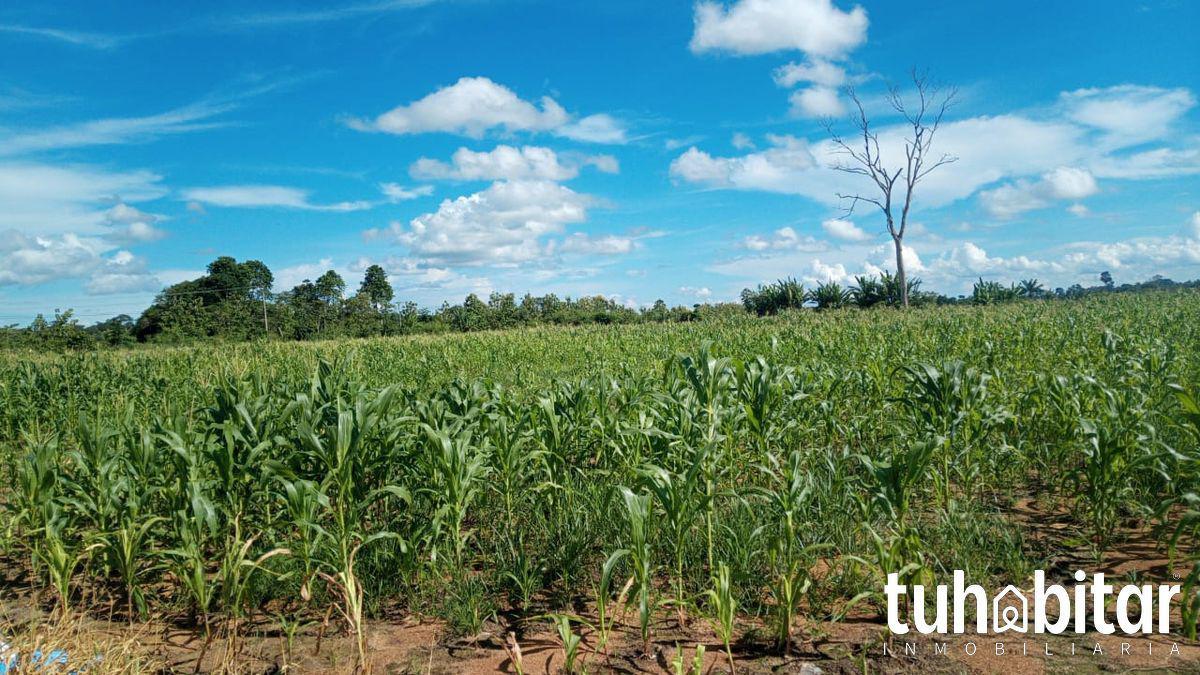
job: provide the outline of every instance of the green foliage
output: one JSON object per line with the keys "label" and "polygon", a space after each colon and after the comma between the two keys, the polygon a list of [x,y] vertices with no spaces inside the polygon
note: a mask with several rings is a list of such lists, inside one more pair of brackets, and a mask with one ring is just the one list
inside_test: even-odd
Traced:
{"label": "green foliage", "polygon": [[359,288],[358,294],[364,296],[372,308],[378,311],[383,311],[389,307],[394,296],[392,287],[383,268],[376,264],[372,264],[365,272],[364,278]]}
{"label": "green foliage", "polygon": [[829,309],[839,309],[848,305],[854,295],[849,289],[844,289],[837,283],[831,281],[819,284],[816,289],[809,291],[807,299],[815,303],[818,310]]}
{"label": "green foliage", "polygon": [[785,310],[802,308],[807,298],[803,285],[792,278],[778,280],[772,284],[760,285],[756,290],[744,289],[741,294],[742,303],[746,310],[760,316],[775,315]]}
{"label": "green foliage", "polygon": [[1031,278],[1020,281],[1018,285],[1018,291],[1021,296],[1027,298],[1040,298],[1045,296],[1046,291],[1042,284],[1035,278]]}
{"label": "green foliage", "polygon": [[734,660],[731,647],[736,620],[738,604],[734,596],[731,581],[730,568],[724,563],[720,563],[712,579],[712,587],[705,591],[712,623],[714,631],[724,646],[729,663],[731,672],[735,672]]}
{"label": "green foliage", "polygon": [[[902,303],[902,294],[899,277],[886,270],[876,278],[861,276],[855,277],[855,285],[850,288],[850,298],[859,308],[866,308],[881,304],[893,307],[900,307]],[[905,282],[908,292],[910,305],[915,306],[929,303],[934,298],[920,292],[921,280],[916,277],[908,277]]]}
{"label": "green foliage", "polygon": [[973,286],[971,298],[972,304],[983,305],[1010,302],[1024,296],[1023,289],[1015,284],[1006,287],[995,281],[984,281],[981,277]]}
{"label": "green foliage", "polygon": [[[766,618],[773,639],[788,650],[807,620],[835,619],[864,598],[873,603],[885,572],[927,581],[962,568],[978,583],[1020,583],[1046,552],[1032,547],[1037,524],[1013,516],[1012,504],[1034,500],[1086,536],[1078,543],[1052,543],[1056,557],[1090,545],[1098,556],[1117,550],[1130,530],[1153,531],[1189,565],[1200,559],[1200,427],[1193,383],[1200,381],[1200,297],[1193,293],[1088,295],[1078,301],[935,307],[922,311],[789,312],[762,320],[743,312],[708,314],[702,323],[565,326],[516,331],[295,344],[274,342],[87,354],[0,353],[0,526],[8,558],[19,562],[47,607],[132,620],[169,614],[213,634],[234,636],[263,617],[287,614],[289,622],[334,620],[356,639],[359,661],[367,661],[366,625],[382,611],[441,616],[457,633],[476,637],[494,621],[565,615],[562,640],[578,666],[622,630],[636,631],[647,651],[666,614],[708,618],[732,662],[733,631]],[[339,287],[330,276],[309,300],[336,306]],[[594,599],[591,626],[571,617]],[[498,299],[496,317],[527,304]]]}

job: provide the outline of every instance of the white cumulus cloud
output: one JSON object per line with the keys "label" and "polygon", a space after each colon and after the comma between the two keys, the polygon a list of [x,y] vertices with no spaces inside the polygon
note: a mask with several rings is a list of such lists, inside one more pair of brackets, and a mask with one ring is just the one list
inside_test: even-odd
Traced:
{"label": "white cumulus cloud", "polygon": [[850,221],[842,219],[830,219],[822,222],[822,227],[830,236],[844,241],[857,242],[869,241],[875,238]]}
{"label": "white cumulus cloud", "polygon": [[[917,197],[917,208],[939,207],[984,191],[1000,191],[984,199],[995,213],[1010,215],[1037,208],[1052,200],[1090,193],[1097,178],[1151,179],[1200,174],[1200,137],[1163,133],[1162,127],[1176,118],[1192,98],[1190,91],[1136,87],[1132,89],[1154,113],[1145,125],[1127,119],[1112,110],[1125,110],[1131,95],[1130,86],[1067,93],[1041,114],[1004,114],[979,116],[943,122],[934,145],[934,155],[948,154],[959,158],[952,166],[930,173],[923,181]],[[831,167],[839,158],[830,141],[792,138],[786,146],[730,157],[715,157],[700,148],[691,148],[672,163],[672,176],[684,181],[717,188],[755,190],[803,195],[829,205],[839,204],[836,194],[871,193],[875,188],[860,177],[834,172]],[[901,125],[884,125],[877,129],[884,165],[894,169],[904,161],[904,138],[910,130]],[[798,154],[779,150],[806,147],[807,163]]]}
{"label": "white cumulus cloud", "polygon": [[449,163],[429,158],[420,158],[410,166],[410,175],[417,179],[489,180],[540,180],[561,181],[571,179],[578,175],[578,167],[561,164],[558,155],[550,148],[530,146],[518,147],[500,145],[490,151],[478,152],[465,148],[460,148],[454,152]]}
{"label": "white cumulus cloud", "polygon": [[836,90],[830,87],[822,86],[815,86],[795,91],[789,97],[792,115],[809,118],[832,117],[842,114],[845,109]]}
{"label": "white cumulus cloud", "polygon": [[619,255],[632,252],[637,245],[635,239],[631,237],[612,235],[591,236],[585,233],[574,233],[562,241],[556,250],[565,254],[588,255]]}
{"label": "white cumulus cloud", "polygon": [[626,139],[625,130],[617,120],[606,114],[598,114],[576,119],[551,97],[543,96],[537,104],[522,99],[512,90],[485,77],[463,77],[453,84],[437,90],[409,104],[396,107],[372,120],[350,120],[353,128],[401,135],[434,132],[443,132],[478,138],[493,130],[508,134],[516,132],[548,132],[576,140],[599,143],[623,143]]}
{"label": "white cumulus cloud", "polygon": [[819,57],[838,57],[851,51],[865,41],[868,24],[867,12],[859,5],[848,11],[839,10],[830,0],[738,0],[731,5],[708,1],[700,2],[695,7],[695,29],[690,45],[693,52],[726,51],[738,54],[760,54],[785,50],[797,50]]}
{"label": "white cumulus cloud", "polygon": [[0,164],[0,228],[18,228],[23,232],[31,234],[67,233],[94,234],[106,231],[109,224],[106,213],[117,197],[126,202],[141,202],[160,197],[166,192],[158,175],[148,171],[111,171],[96,167],[73,165],[60,166],[40,163],[15,162]]}
{"label": "white cumulus cloud", "polygon": [[393,203],[412,200],[432,195],[434,191],[433,185],[423,185],[412,187],[407,187],[394,182],[386,182],[379,185],[380,190],[388,201]]}
{"label": "white cumulus cloud", "polygon": [[146,271],[143,260],[124,250],[112,251],[112,246],[100,239],[70,234],[40,236],[30,237],[14,230],[0,231],[0,285],[33,285],[66,279],[86,279],[85,287],[89,293],[100,294],[152,290],[156,290],[162,286],[154,275]]}
{"label": "white cumulus cloud", "polygon": [[105,212],[105,220],[111,229],[107,235],[109,239],[123,243],[138,243],[155,241],[165,237],[167,233],[153,226],[163,218],[159,215],[147,213],[127,204],[120,202]]}
{"label": "white cumulus cloud", "polygon": [[807,269],[801,273],[800,280],[808,286],[815,286],[825,283],[849,284],[853,280],[853,276],[846,269],[842,263],[826,264],[817,258],[813,258]]}
{"label": "white cumulus cloud", "polygon": [[394,223],[390,230],[398,242],[407,247],[415,257],[441,264],[478,265],[513,265],[534,260],[545,254],[544,237],[561,232],[566,224],[584,221],[592,198],[551,181],[534,180],[498,182],[479,192],[443,201],[436,211],[418,216],[405,225]]}
{"label": "white cumulus cloud", "polygon": [[628,140],[626,132],[622,124],[610,115],[602,114],[594,114],[564,125],[554,131],[555,135],[578,141],[601,144],[622,144]]}
{"label": "white cumulus cloud", "polygon": [[737,157],[715,157],[695,147],[690,148],[670,165],[671,175],[682,180],[711,187],[782,192],[795,192],[800,190],[805,173],[818,165],[806,141],[790,136],[767,136],[773,147]]}
{"label": "white cumulus cloud", "polygon": [[825,243],[809,235],[801,236],[791,227],[782,227],[774,231],[771,236],[750,235],[742,239],[741,246],[749,250],[758,252],[769,251],[820,251],[828,248]]}
{"label": "white cumulus cloud", "polygon": [[[1098,186],[1094,176],[1086,169],[1071,167],[1060,167],[1043,174],[1038,181],[1021,180],[979,193],[980,200],[985,209],[996,218],[1010,218],[1025,212],[1047,207],[1057,200],[1079,200],[1098,193]],[[1080,215],[1077,208],[1071,212]],[[1086,207],[1076,204],[1084,209],[1086,214]]]}
{"label": "white cumulus cloud", "polygon": [[1051,197],[1059,199],[1072,200],[1081,199],[1098,193],[1098,187],[1094,176],[1086,169],[1070,167],[1060,167],[1042,176],[1043,180]]}
{"label": "white cumulus cloud", "polygon": [[846,83],[846,71],[840,66],[822,59],[816,59],[800,63],[793,62],[777,68],[774,74],[775,82],[781,87],[789,88],[801,83],[809,83],[827,87],[839,87]]}

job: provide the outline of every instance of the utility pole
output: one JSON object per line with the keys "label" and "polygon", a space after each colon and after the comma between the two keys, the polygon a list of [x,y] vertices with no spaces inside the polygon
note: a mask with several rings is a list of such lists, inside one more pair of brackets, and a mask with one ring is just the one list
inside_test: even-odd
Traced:
{"label": "utility pole", "polygon": [[264,335],[269,333],[268,323],[267,306],[267,302],[264,294],[262,301],[263,315]]}

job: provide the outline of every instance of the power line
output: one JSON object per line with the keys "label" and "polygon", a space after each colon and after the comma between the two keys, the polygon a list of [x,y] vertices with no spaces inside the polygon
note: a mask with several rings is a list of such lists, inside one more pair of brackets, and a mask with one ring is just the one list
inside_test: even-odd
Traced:
{"label": "power line", "polygon": [[159,293],[158,295],[168,295],[170,296],[221,292],[228,291],[245,291],[258,289],[260,287],[254,286],[246,286],[242,287],[233,287],[213,289],[200,289],[188,291],[176,291],[172,292],[164,291]]}
{"label": "power line", "polygon": [[[164,291],[153,292],[155,297],[162,296],[193,295],[198,294],[224,292],[229,291],[242,291],[257,290],[261,287],[255,286],[243,286],[241,287],[227,287],[211,289],[201,289],[178,291]],[[29,300],[27,304],[32,305],[35,303]],[[36,303],[40,306],[44,306],[44,303]],[[107,304],[122,304],[120,303],[104,303]],[[148,291],[145,293],[152,293]]]}
{"label": "power line", "polygon": [[[114,310],[128,308],[128,303],[107,303],[102,305],[92,305],[82,311],[76,311],[71,307],[65,308],[72,311],[72,315],[77,318],[111,318],[111,314],[105,311],[106,307]],[[155,294],[156,300],[161,297],[171,297],[235,291],[243,291],[258,290],[258,286],[245,286],[241,287],[228,287],[212,289],[201,289],[178,291],[162,291]],[[30,314],[46,314],[44,303],[37,305],[28,305]],[[12,319],[23,320],[28,318],[29,314],[9,315],[0,315],[0,319]],[[5,309],[15,309],[20,312],[20,308],[11,306],[6,303],[2,305]]]}
{"label": "power line", "polygon": [[[12,305],[4,302],[0,302],[0,310],[27,311],[39,311],[49,306],[57,303],[41,303],[25,305]],[[137,303],[131,302],[125,302],[123,303],[109,303],[89,304],[81,310],[84,311],[91,311],[95,310],[99,311],[111,309],[117,309],[130,306]],[[59,303],[59,309],[64,305]]]}

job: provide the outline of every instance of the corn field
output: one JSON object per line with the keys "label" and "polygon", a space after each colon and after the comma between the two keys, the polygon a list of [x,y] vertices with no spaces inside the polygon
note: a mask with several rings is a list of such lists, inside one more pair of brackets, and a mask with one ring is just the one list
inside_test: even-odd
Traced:
{"label": "corn field", "polygon": [[[723,317],[689,324],[544,329],[404,339],[214,346],[75,355],[0,354],[0,547],[3,564],[35,589],[34,600],[46,612],[103,616],[121,622],[165,621],[227,644],[258,620],[352,636],[359,664],[369,662],[368,627],[386,615],[430,616],[467,639],[498,623],[517,636],[538,621],[559,633],[568,670],[588,656],[596,663],[618,628],[629,631],[647,654],[663,625],[708,627],[717,637],[731,669],[746,639],[786,654],[810,622],[880,614],[884,576],[895,571],[908,580],[943,580],[956,568],[983,585],[1022,583],[1035,568],[1053,569],[1069,553],[1085,552],[1097,570],[1133,536],[1152,538],[1164,557],[1193,570],[1200,495],[1200,294],[1163,293],[1009,305]],[[1075,539],[1046,541],[1015,506],[1032,501],[1068,520]],[[1188,575],[1179,631],[1194,639],[1200,570]]]}

